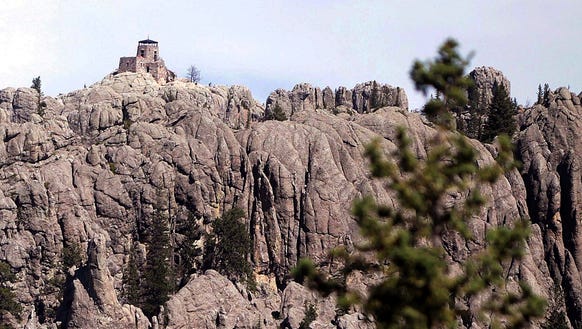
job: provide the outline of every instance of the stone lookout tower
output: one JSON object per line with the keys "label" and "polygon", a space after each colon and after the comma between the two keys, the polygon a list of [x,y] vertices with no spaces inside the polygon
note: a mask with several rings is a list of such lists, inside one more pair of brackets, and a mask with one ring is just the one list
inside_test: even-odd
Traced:
{"label": "stone lookout tower", "polygon": [[164,63],[159,54],[158,42],[147,38],[149,39],[138,41],[137,53],[135,57],[120,57],[119,67],[117,73],[127,72],[144,73],[150,73],[158,83],[164,83],[172,81],[175,79],[175,74],[166,68]]}

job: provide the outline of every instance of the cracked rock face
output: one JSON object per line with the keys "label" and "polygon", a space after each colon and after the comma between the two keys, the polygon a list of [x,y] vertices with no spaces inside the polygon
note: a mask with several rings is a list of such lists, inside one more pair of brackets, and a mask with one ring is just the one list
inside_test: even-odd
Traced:
{"label": "cracked rock face", "polygon": [[[366,144],[379,137],[386,154],[394,151],[398,125],[407,127],[417,156],[425,159],[434,130],[420,115],[408,112],[404,90],[372,82],[358,85],[353,89],[321,90],[302,83],[289,92],[279,90],[270,95],[265,110],[244,87],[203,86],[177,81],[160,86],[148,75],[123,73],[55,99],[45,96],[42,116],[38,111],[38,94],[30,88],[0,90],[0,201],[0,260],[6,260],[17,273],[16,293],[31,327],[48,328],[60,321],[68,328],[85,328],[97,324],[104,328],[188,327],[227,328],[277,327],[284,321],[294,328],[302,319],[307,301],[321,310],[313,328],[367,328],[362,313],[336,315],[332,300],[321,299],[289,280],[289,272],[301,257],[310,257],[317,262],[325,260],[329,249],[339,245],[351,246],[359,240],[356,223],[349,214],[353,199],[370,194],[382,202],[393,203],[393,196],[380,181],[371,180],[363,153]],[[559,90],[553,99],[556,109],[534,108],[523,114],[518,150],[524,164],[521,174],[515,170],[483,192],[490,203],[470,223],[476,239],[467,245],[454,236],[445,236],[443,242],[453,267],[484,246],[485,229],[529,215],[534,223],[524,262],[507,267],[509,280],[525,279],[542,295],[550,296],[555,279],[561,283],[569,297],[569,314],[572,320],[580,288],[576,214],[579,189],[576,180],[579,160],[573,151],[578,144],[576,125],[580,98]],[[124,302],[122,282],[131,248],[150,223],[155,209],[175,219],[177,225],[195,219],[207,230],[210,222],[232,207],[242,207],[253,244],[252,260],[259,288],[253,293],[212,271],[193,275],[169,300],[158,318],[147,319],[139,309]],[[62,269],[63,249],[78,244],[83,262],[78,268]],[[273,104],[279,104],[291,119],[286,121],[263,120]],[[479,163],[491,163],[493,148],[471,141],[480,153]],[[480,301],[467,301],[468,310]],[[552,130],[554,121],[565,129]],[[572,208],[562,205],[567,199]]]}
{"label": "cracked rock face", "polygon": [[582,233],[579,215],[582,208],[582,186],[580,182],[581,171],[580,166],[582,158],[578,151],[581,147],[582,127],[582,109],[579,96],[564,87],[550,93],[548,107],[537,105],[519,115],[519,133],[517,139],[517,152],[523,164],[521,171],[527,191],[526,199],[531,220],[540,227],[540,239],[538,243],[543,244],[543,249],[547,265],[558,287],[563,289],[567,309],[571,322],[582,321],[582,284],[580,273],[582,266]]}
{"label": "cracked rock face", "polygon": [[351,90],[344,87],[339,87],[334,93],[328,86],[322,90],[307,83],[298,84],[289,92],[282,89],[278,89],[269,95],[266,102],[266,114],[268,115],[272,113],[275,107],[279,107],[285,114],[288,117],[303,111],[313,111],[316,109],[324,109],[329,110],[334,113],[367,113],[372,112],[379,108],[391,106],[408,109],[408,102],[406,94],[403,89],[384,84],[380,84],[375,81],[371,81],[357,85]]}
{"label": "cracked rock face", "polygon": [[468,74],[473,83],[473,87],[479,92],[479,98],[476,105],[480,108],[488,108],[493,98],[494,89],[494,85],[503,86],[509,96],[511,93],[511,88],[510,81],[506,78],[502,72],[494,68],[482,66],[475,69]]}

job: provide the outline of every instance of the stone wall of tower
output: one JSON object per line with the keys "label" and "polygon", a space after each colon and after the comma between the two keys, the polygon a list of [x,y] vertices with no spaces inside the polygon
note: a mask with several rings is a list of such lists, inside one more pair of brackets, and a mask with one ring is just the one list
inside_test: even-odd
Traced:
{"label": "stone wall of tower", "polygon": [[144,73],[149,73],[157,82],[162,84],[171,81],[175,80],[175,74],[166,68],[164,61],[160,58],[158,44],[156,43],[138,43],[137,51],[135,57],[122,57],[121,56],[117,73],[127,72]]}
{"label": "stone wall of tower", "polygon": [[141,42],[138,46],[137,50],[136,57],[141,57],[146,61],[151,62],[158,61],[159,59],[159,51],[158,44],[142,44]]}
{"label": "stone wall of tower", "polygon": [[136,69],[136,57],[121,57],[120,60],[119,64],[118,73],[127,72],[137,72]]}

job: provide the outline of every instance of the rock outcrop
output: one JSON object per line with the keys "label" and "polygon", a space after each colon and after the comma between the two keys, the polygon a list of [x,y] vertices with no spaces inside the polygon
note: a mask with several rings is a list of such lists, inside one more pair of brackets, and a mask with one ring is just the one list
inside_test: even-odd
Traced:
{"label": "rock outcrop", "polygon": [[511,93],[511,88],[510,81],[505,77],[501,71],[491,67],[483,67],[485,66],[476,68],[469,73],[469,77],[473,81],[473,85],[471,89],[473,93],[469,92],[469,97],[474,97],[478,108],[487,109],[493,98],[494,89],[495,85],[504,87],[509,96]]}
{"label": "rock outcrop", "polygon": [[[265,110],[244,87],[203,86],[177,81],[160,86],[148,75],[122,73],[56,99],[43,96],[43,113],[38,113],[38,95],[30,88],[0,90],[0,260],[6,260],[17,273],[16,295],[36,328],[51,327],[58,318],[66,328],[81,328],[96,325],[105,328],[187,327],[226,328],[278,327],[283,322],[295,328],[311,302],[320,310],[312,328],[367,328],[362,313],[336,314],[332,299],[322,299],[289,280],[289,271],[301,257],[309,257],[320,263],[326,261],[328,249],[340,245],[351,246],[358,241],[357,225],[350,215],[351,202],[358,197],[370,195],[391,204],[394,197],[380,181],[371,180],[363,153],[365,144],[378,137],[387,155],[394,151],[398,125],[408,129],[417,158],[425,159],[434,130],[420,114],[408,112],[404,90],[371,82],[337,90],[314,88],[306,84],[297,85],[291,92],[279,90],[270,95]],[[578,183],[578,134],[580,98],[561,89],[554,94],[550,109],[538,106],[522,114],[518,151],[524,163],[523,172],[514,171],[483,192],[490,203],[470,223],[476,239],[467,244],[449,236],[444,242],[450,263],[455,266],[484,247],[486,228],[506,224],[521,216],[532,217],[532,233],[524,262],[506,267],[509,282],[525,279],[542,295],[551,296],[555,281],[565,289],[569,319],[579,320],[581,252],[576,216],[582,191]],[[258,284],[252,292],[212,271],[193,275],[169,300],[158,317],[148,320],[138,308],[125,304],[123,278],[132,246],[141,246],[155,212],[164,212],[176,227],[194,219],[204,230],[213,219],[232,207],[242,207],[253,244],[252,260]],[[77,269],[62,269],[64,247],[79,245],[83,264]],[[479,163],[492,163],[494,148],[471,141],[480,154]],[[287,121],[263,120],[277,103],[291,119]],[[466,301],[469,311],[478,301]],[[143,258],[148,251],[143,247],[138,255]],[[184,237],[176,230],[176,241]]]}
{"label": "rock outcrop", "polygon": [[342,112],[349,113],[368,113],[383,107],[393,106],[408,109],[408,102],[406,94],[403,89],[383,84],[379,84],[375,80],[361,84],[357,84],[353,89],[349,90],[344,87],[340,87],[334,92],[328,87],[321,89],[305,83],[297,85],[289,92],[279,89],[270,94],[266,102],[266,114],[270,116],[277,106],[289,117],[297,113],[304,111],[312,111],[316,109],[326,109],[338,113]]}
{"label": "rock outcrop", "polygon": [[582,226],[579,219],[579,215],[582,208],[582,187],[580,183],[582,156],[578,151],[582,145],[582,107],[580,103],[580,95],[576,95],[564,87],[550,93],[548,106],[537,105],[523,112],[519,117],[520,132],[517,137],[517,152],[523,165],[521,170],[527,191],[527,204],[532,222],[538,224],[541,231],[539,243],[543,243],[544,257],[551,273],[558,287],[563,290],[569,317],[572,323],[582,323],[582,282],[580,274],[582,267]]}
{"label": "rock outcrop", "polygon": [[89,328],[93,327],[104,328],[127,328],[146,329],[151,327],[150,322],[140,309],[130,305],[121,305],[118,300],[113,281],[107,266],[106,241],[105,236],[99,234],[89,242],[87,265],[76,271],[69,284],[72,291],[71,295],[65,296],[64,305],[68,316],[65,320],[66,328]]}
{"label": "rock outcrop", "polygon": [[253,295],[241,286],[237,286],[214,270],[207,270],[203,275],[195,276],[167,302],[165,314],[167,321],[166,328],[183,328],[187,327],[198,328],[246,328],[250,329],[258,327],[277,327],[275,320],[265,308],[264,301],[260,300],[254,300]]}

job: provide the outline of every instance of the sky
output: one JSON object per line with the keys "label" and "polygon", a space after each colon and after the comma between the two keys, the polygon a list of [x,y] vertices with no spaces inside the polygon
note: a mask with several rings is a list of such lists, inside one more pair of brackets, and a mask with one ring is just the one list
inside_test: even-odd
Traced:
{"label": "sky", "polygon": [[457,39],[463,56],[474,52],[469,69],[480,66],[490,66],[502,71],[511,82],[511,95],[524,105],[535,102],[538,84],[548,83],[552,89],[565,86],[575,93],[582,91],[582,45],[580,41],[582,1],[510,0],[469,1],[313,0],[178,1],[120,0],[4,0],[0,18],[0,88],[30,86],[33,78],[40,75],[45,94],[53,96],[72,91],[97,82],[117,68],[121,56],[135,56],[138,41],[148,37],[159,42],[160,54],[169,69],[184,77],[188,67],[193,64],[200,69],[203,83],[247,86],[259,102],[264,102],[271,91],[280,88],[291,90],[295,84],[307,82],[315,86],[336,88],[340,86],[352,87],[357,83],[373,80],[406,89],[411,109],[421,107],[426,98],[415,90],[408,74],[414,59],[424,60],[434,58],[438,47],[448,36]]}

